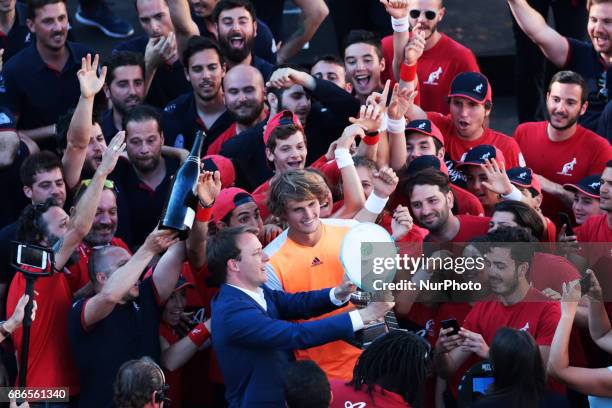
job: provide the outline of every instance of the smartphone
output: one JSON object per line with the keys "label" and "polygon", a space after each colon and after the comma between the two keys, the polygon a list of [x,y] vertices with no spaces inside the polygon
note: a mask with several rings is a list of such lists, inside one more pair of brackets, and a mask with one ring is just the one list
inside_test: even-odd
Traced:
{"label": "smartphone", "polygon": [[571,236],[575,235],[571,225],[571,220],[568,214],[564,212],[558,212],[558,215],[561,222],[561,225],[565,224],[566,226],[566,230],[565,232],[566,236]]}
{"label": "smartphone", "polygon": [[591,276],[585,272],[583,277],[579,281],[581,289],[581,295],[583,296],[587,294],[589,292],[591,284]]}
{"label": "smartphone", "polygon": [[47,252],[40,249],[30,247],[26,245],[20,244],[17,245],[16,258],[16,263],[19,265],[23,265],[34,268],[39,269],[46,271],[47,267]]}
{"label": "smartphone", "polygon": [[460,326],[457,320],[453,318],[450,319],[444,320],[441,321],[441,325],[442,329],[454,328],[452,332],[446,334],[446,336],[451,336],[459,334]]}
{"label": "smartphone", "polygon": [[494,377],[473,377],[472,380],[472,392],[475,393],[486,394],[488,389],[490,386],[494,381]]}

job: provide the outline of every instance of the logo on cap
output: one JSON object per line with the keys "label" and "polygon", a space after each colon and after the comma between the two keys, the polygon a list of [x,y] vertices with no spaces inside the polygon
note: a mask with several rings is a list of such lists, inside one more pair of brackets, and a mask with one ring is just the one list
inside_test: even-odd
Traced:
{"label": "logo on cap", "polygon": [[425,129],[426,125],[426,123],[420,123],[422,124],[418,125],[418,128],[422,130],[423,129]]}
{"label": "logo on cap", "polygon": [[483,154],[480,159],[483,160],[489,159],[490,158],[491,152],[486,152],[488,153]]}
{"label": "logo on cap", "polygon": [[523,172],[517,177],[524,180],[527,178],[527,172]]}
{"label": "logo on cap", "polygon": [[474,88],[474,92],[479,93],[483,92],[482,91],[483,85],[482,83],[478,85]]}
{"label": "logo on cap", "polygon": [[595,189],[599,189],[601,184],[598,180],[597,182],[592,182],[594,183],[589,184],[589,187],[595,190]]}

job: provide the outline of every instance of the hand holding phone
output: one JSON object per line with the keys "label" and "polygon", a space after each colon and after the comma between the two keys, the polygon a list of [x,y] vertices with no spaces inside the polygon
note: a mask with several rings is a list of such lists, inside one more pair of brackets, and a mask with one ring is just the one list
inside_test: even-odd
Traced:
{"label": "hand holding phone", "polygon": [[445,336],[451,336],[459,334],[460,326],[457,320],[453,318],[450,319],[443,320],[442,319],[441,324],[442,329],[446,329],[450,328],[454,329],[450,332],[445,334],[447,335]]}

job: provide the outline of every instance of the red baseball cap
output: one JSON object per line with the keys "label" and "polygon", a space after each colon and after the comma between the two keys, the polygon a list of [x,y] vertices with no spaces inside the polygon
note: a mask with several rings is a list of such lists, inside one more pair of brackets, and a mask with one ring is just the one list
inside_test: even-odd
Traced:
{"label": "red baseball cap", "polygon": [[219,222],[240,205],[250,202],[256,203],[251,194],[241,188],[231,187],[230,188],[222,189],[216,199],[212,209],[212,218],[214,222]]}
{"label": "red baseball cap", "polygon": [[414,133],[420,133],[425,135],[430,136],[436,139],[444,146],[444,138],[441,132],[437,126],[428,120],[414,120],[409,122],[406,126],[405,130],[405,134]]}
{"label": "red baseball cap", "polygon": [[482,104],[488,101],[492,102],[492,92],[490,84],[486,76],[477,72],[464,72],[459,74],[453,79],[448,97],[464,97],[477,103]]}
{"label": "red baseball cap", "polygon": [[202,159],[204,170],[215,172],[213,171],[219,171],[221,178],[222,188],[226,188],[232,186],[235,181],[235,170],[233,164],[231,160],[223,156],[219,155],[207,155]]}
{"label": "red baseball cap", "polygon": [[269,138],[272,133],[278,126],[285,125],[293,125],[299,128],[303,133],[303,127],[297,115],[292,112],[288,110],[284,110],[269,119],[265,128],[263,136],[264,144],[267,145]]}
{"label": "red baseball cap", "polygon": [[460,161],[456,167],[459,168],[468,165],[478,165],[485,164],[485,159],[491,159],[495,158],[499,164],[505,164],[505,159],[503,153],[496,147],[492,145],[483,144],[474,147],[468,151],[464,153]]}

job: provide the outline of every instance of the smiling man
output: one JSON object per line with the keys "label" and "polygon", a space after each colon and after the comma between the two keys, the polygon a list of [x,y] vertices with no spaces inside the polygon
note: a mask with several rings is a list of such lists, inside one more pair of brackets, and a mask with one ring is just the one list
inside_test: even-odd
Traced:
{"label": "smiling man", "polygon": [[380,40],[373,33],[363,30],[354,30],[349,33],[345,42],[344,51],[344,61],[347,81],[351,82],[355,96],[364,105],[367,98],[372,92],[380,92],[383,88],[381,74],[385,68],[385,61]]}
{"label": "smiling man", "polygon": [[552,78],[546,98],[549,121],[526,123],[519,126],[516,130],[514,136],[520,147],[530,168],[538,175],[544,196],[541,209],[544,214],[558,223],[557,215],[559,211],[567,211],[571,208],[574,194],[563,188],[563,184],[576,183],[585,177],[594,174],[601,174],[607,161],[612,159],[612,149],[606,140],[578,124],[579,117],[587,111],[587,85],[581,76],[571,71],[561,71]]}

